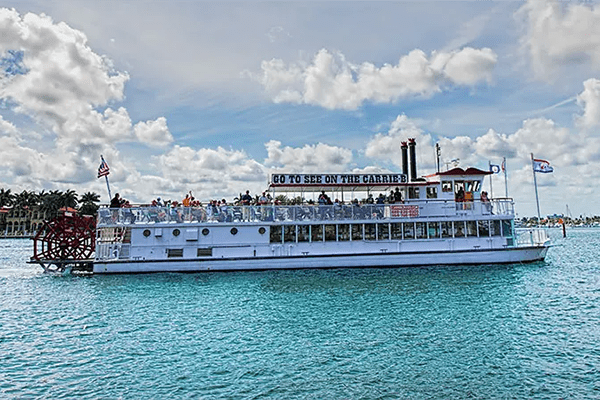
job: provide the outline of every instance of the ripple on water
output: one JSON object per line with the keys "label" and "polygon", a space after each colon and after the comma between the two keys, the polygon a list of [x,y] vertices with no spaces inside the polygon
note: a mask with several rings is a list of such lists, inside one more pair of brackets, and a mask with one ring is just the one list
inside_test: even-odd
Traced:
{"label": "ripple on water", "polygon": [[172,274],[77,277],[48,276],[36,266],[24,264],[31,251],[31,242],[0,240],[0,360],[0,398],[269,398],[278,399],[333,398],[395,399],[400,398],[599,398],[600,330],[599,230],[571,231],[566,240],[553,233],[556,244],[543,264],[437,268],[251,272],[243,273]]}

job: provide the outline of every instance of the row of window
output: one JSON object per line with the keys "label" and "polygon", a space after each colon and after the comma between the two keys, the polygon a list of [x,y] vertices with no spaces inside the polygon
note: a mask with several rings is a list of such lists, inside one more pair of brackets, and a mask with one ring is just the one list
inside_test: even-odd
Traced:
{"label": "row of window", "polygon": [[398,223],[335,224],[315,225],[286,225],[270,227],[270,243],[339,241],[404,240],[449,238],[480,237],[502,236],[513,237],[513,229],[511,220],[474,220],[472,221],[418,222]]}

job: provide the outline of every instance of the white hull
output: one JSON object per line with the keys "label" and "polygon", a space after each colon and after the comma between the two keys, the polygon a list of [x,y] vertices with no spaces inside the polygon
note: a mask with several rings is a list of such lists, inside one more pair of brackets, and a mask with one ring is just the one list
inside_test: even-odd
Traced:
{"label": "white hull", "polygon": [[488,250],[438,251],[424,252],[409,252],[370,254],[345,254],[267,257],[243,257],[210,259],[150,260],[141,260],[137,261],[125,260],[98,261],[94,262],[93,272],[100,274],[125,273],[175,272],[228,271],[294,269],[343,268],[392,267],[492,264],[521,263],[539,261],[544,259],[548,250],[547,246],[524,247]]}

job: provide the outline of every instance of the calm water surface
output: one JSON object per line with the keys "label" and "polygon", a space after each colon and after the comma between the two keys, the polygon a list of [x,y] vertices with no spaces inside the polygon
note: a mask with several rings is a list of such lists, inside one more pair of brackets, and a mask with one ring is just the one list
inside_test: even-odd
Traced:
{"label": "calm water surface", "polygon": [[568,239],[561,239],[559,231],[550,232],[557,247],[552,248],[545,263],[473,267],[341,270],[99,276],[55,276],[43,274],[40,267],[25,264],[33,249],[30,240],[0,240],[0,398],[95,398],[308,399],[587,399],[600,398],[600,230],[570,230]]}

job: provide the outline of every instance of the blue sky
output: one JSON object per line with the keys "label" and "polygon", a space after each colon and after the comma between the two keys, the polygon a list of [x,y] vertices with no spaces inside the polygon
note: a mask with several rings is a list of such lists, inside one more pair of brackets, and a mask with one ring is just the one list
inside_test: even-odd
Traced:
{"label": "blue sky", "polygon": [[[0,186],[16,191],[50,189],[96,191],[107,201],[105,183],[94,176],[102,153],[111,167],[111,189],[138,203],[157,197],[179,199],[191,189],[199,199],[232,198],[248,188],[255,194],[265,189],[271,172],[326,172],[399,171],[399,143],[409,137],[417,138],[420,173],[433,173],[433,144],[440,142],[443,162],[458,158],[462,166],[486,167],[507,157],[510,196],[516,198],[518,215],[536,214],[529,153],[550,161],[556,172],[538,177],[542,214],[563,213],[567,204],[574,215],[596,215],[600,169],[600,79],[600,7],[594,2],[513,1],[491,2],[469,1],[375,2],[313,1],[308,2],[108,1],[5,1],[0,12],[0,101]],[[504,193],[503,178],[494,177],[494,195]]]}

